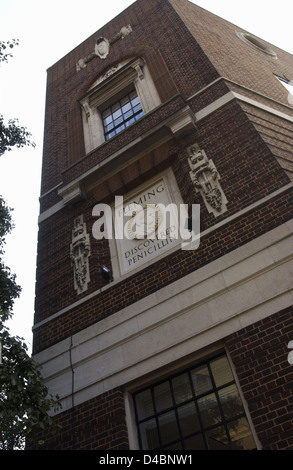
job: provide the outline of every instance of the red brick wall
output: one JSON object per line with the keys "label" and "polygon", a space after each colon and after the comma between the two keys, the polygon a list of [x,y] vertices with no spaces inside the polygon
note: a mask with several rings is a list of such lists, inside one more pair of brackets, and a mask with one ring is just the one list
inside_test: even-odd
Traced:
{"label": "red brick wall", "polygon": [[[146,161],[156,161],[155,155],[167,155],[164,165],[171,164],[185,204],[201,204],[201,232],[265,197],[288,183],[289,179],[241,107],[236,103],[230,103],[198,123],[198,130],[196,138],[201,148],[205,149],[209,158],[212,158],[221,176],[221,185],[228,200],[227,212],[216,219],[209,213],[191,183],[186,151],[187,140],[180,143],[173,140],[154,153],[145,156]],[[99,292],[100,287],[105,284],[100,273],[102,264],[111,265],[110,252],[107,240],[97,241],[92,237],[91,230],[96,219],[92,215],[92,209],[96,203],[101,201],[99,192],[95,189],[86,200],[71,207],[65,208],[41,223],[39,235],[38,273],[36,291],[36,306],[35,323],[41,321],[94,292]],[[109,315],[155,291],[244,244],[290,219],[292,215],[291,191],[289,190],[201,240],[200,248],[194,252],[185,252],[181,250],[155,263],[137,275],[121,282],[104,293],[106,314]],[[35,331],[34,338],[34,353],[96,322],[102,317],[103,312],[101,296],[96,295],[91,301],[71,310]],[[70,262],[69,251],[74,218],[83,214],[91,240],[92,253],[90,259],[90,282],[86,293],[78,296],[73,285],[73,270]],[[133,185],[143,181],[144,175],[140,175],[142,179],[138,180],[138,170],[135,166],[127,171],[128,185],[120,188],[112,197],[125,194]],[[145,165],[146,171],[157,171],[162,161],[158,158],[155,168]],[[105,192],[105,197],[110,195]]]}
{"label": "red brick wall", "polygon": [[263,450],[293,450],[293,438],[292,434],[293,420],[293,406],[292,402],[293,384],[293,366],[288,363],[288,343],[292,340],[293,324],[293,306],[239,331],[227,339],[226,343],[236,370],[237,375],[258,437],[262,445]]}
{"label": "red brick wall", "polygon": [[[233,68],[227,50],[219,47],[218,34],[229,43],[229,52],[234,41],[235,53],[242,51],[244,44],[231,36],[232,26],[182,0],[138,0],[129,8],[50,68],[48,72],[47,98],[42,183],[42,192],[51,191],[41,197],[41,213],[60,201],[55,185],[68,183],[103,160],[187,105],[196,112],[228,92],[232,85],[222,80],[202,93],[197,92],[220,76],[193,36],[196,22],[207,22],[209,36],[202,45],[210,57],[214,58],[215,46],[235,72],[232,78],[242,81],[241,67]],[[104,284],[99,270],[102,264],[111,265],[108,241],[96,242],[90,233],[93,224],[92,209],[97,202],[112,201],[115,195],[121,195],[167,166],[172,166],[184,203],[201,205],[201,232],[287,184],[290,179],[274,156],[288,156],[292,141],[290,125],[263,111],[254,112],[234,101],[197,123],[197,129],[189,138],[180,142],[170,138],[168,143],[148,154],[117,177],[112,195],[109,194],[109,185],[100,186],[89,193],[86,200],[61,210],[40,224],[38,248],[35,323],[41,321],[99,289]],[[81,114],[78,102],[97,77],[115,64],[137,54],[145,58],[162,100],[162,106],[116,137],[85,156]],[[289,193],[277,198],[203,240],[197,253],[178,252],[149,267],[139,275],[122,282],[105,294],[108,315],[175,280],[291,218]],[[228,212],[216,219],[209,213],[191,183],[185,148],[196,141],[213,160],[221,177],[221,185],[228,200]],[[99,320],[103,314],[99,295],[81,309],[74,309],[36,331],[34,337],[34,353]],[[83,213],[91,239],[90,273],[91,281],[85,294],[77,296],[73,283],[73,273],[69,253],[74,218]],[[75,68],[77,61],[93,50],[96,38],[102,35],[111,39],[126,24],[132,24],[133,33],[112,45],[109,56],[104,60],[94,59],[78,74]],[[249,49],[248,55],[254,76],[249,85],[263,83],[265,93],[269,93],[275,78],[271,76],[264,81],[260,80],[264,71],[255,66],[261,59],[259,53]],[[278,62],[280,69],[286,65],[290,57],[284,53]],[[180,9],[181,17],[177,15],[172,5]],[[196,34],[202,38],[202,29],[196,28]]]}
{"label": "red brick wall", "polygon": [[[46,133],[44,145],[44,160],[42,184],[42,193],[46,192],[62,181],[61,172],[76,161],[84,156],[84,150],[81,114],[78,102],[98,77],[114,65],[128,58],[139,56],[144,57],[152,75],[159,94],[163,102],[180,92],[184,96],[188,96],[218,77],[212,65],[195,42],[167,0],[140,0],[135,3],[53,66],[48,70],[46,112]],[[116,35],[122,27],[130,24],[134,32],[123,40],[117,41],[111,48],[109,56],[104,60],[95,59],[90,62],[85,69],[77,73],[75,67],[79,59],[85,57],[94,50],[96,39],[100,36],[110,38]]]}
{"label": "red brick wall", "polygon": [[56,416],[55,422],[57,426],[56,432],[50,434],[46,433],[38,435],[38,441],[43,441],[43,444],[38,444],[36,439],[35,443],[27,442],[27,450],[121,450],[125,450],[129,449],[127,428],[125,418],[125,410],[123,392],[117,388],[73,408]]}
{"label": "red brick wall", "polygon": [[[292,428],[293,424],[293,406],[292,402],[293,380],[293,366],[288,363],[288,343],[292,340],[293,322],[293,308],[291,307],[249,326],[226,338],[225,343],[231,357],[242,392],[259,441],[263,450],[293,450]],[[70,450],[74,449],[93,450],[124,450],[129,448],[124,406],[123,390],[118,388],[107,392],[97,397],[56,416],[56,422],[60,427],[55,435],[38,436],[46,442],[42,447],[34,444],[34,448],[42,448],[52,450]]]}
{"label": "red brick wall", "polygon": [[288,106],[288,93],[273,75],[275,74],[293,81],[293,56],[281,50],[273,45],[266,43],[268,47],[273,49],[277,54],[277,59],[246,43],[237,37],[236,31],[245,31],[241,26],[241,24],[235,25],[216,15],[210,13],[191,2],[184,0],[169,0],[202,49],[206,53],[219,75],[227,78],[255,91],[274,99]]}
{"label": "red brick wall", "polygon": [[[118,62],[134,56],[143,56],[147,63],[163,103],[179,93],[183,102],[221,75],[273,98],[287,105],[287,93],[283,86],[274,78],[273,73],[285,74],[289,79],[293,64],[291,55],[279,51],[278,61],[248,46],[236,37],[234,26],[184,0],[139,0],[130,7],[77,47],[48,70],[46,113],[46,132],[44,142],[44,153],[42,187],[42,194],[63,181],[62,173],[71,165],[84,157],[84,147],[81,112],[78,102],[99,75]],[[88,55],[94,48],[96,38],[102,35],[110,39],[126,24],[132,24],[133,33],[114,44],[108,57],[104,60],[94,59],[80,72],[75,72],[75,65],[79,59]],[[99,160],[126,143],[120,135],[115,141],[110,142],[99,151],[96,157]],[[135,137],[135,128],[126,132],[129,140]],[[146,125],[150,118],[141,121]],[[87,159],[87,164],[91,163],[91,159]],[[180,17],[173,8],[174,5]],[[241,56],[241,66],[238,65]]]}
{"label": "red brick wall", "polygon": [[[91,280],[89,291],[78,297],[79,300],[95,290],[98,294],[78,307],[72,307],[68,312],[61,315],[35,330],[34,335],[34,354],[39,351],[99,321],[104,315],[108,316],[154,292],[227,253],[286,221],[292,218],[292,197],[288,191],[275,198],[269,203],[265,204],[257,209],[244,215],[228,225],[216,230],[210,235],[202,239],[199,249],[192,251],[184,251],[180,250],[165,258],[153,264],[139,273],[117,284],[103,293],[103,300],[99,293],[98,286],[104,285],[100,273],[101,264],[109,265],[109,255],[107,251],[102,252],[97,243],[92,246],[93,254],[90,261],[96,267],[96,271],[91,267]],[[39,321],[52,315],[72,301],[77,299],[73,286],[73,276],[66,250],[54,264],[52,269],[48,264],[48,270],[40,280],[38,286],[39,291],[36,306]]]}

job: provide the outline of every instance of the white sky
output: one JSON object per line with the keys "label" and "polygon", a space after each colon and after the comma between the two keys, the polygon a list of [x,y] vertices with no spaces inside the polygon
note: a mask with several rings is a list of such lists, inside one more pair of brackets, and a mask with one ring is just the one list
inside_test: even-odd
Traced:
{"label": "white sky", "polygon": [[[0,40],[20,39],[20,45],[13,50],[13,55],[8,64],[2,63],[0,67],[0,112],[6,120],[10,118],[19,118],[19,124],[25,126],[32,134],[37,147],[33,149],[29,147],[10,151],[0,158],[0,194],[14,210],[12,214],[16,229],[7,237],[5,262],[17,276],[17,281],[22,287],[21,297],[15,303],[13,321],[9,323],[11,333],[25,338],[28,345],[32,344],[32,332],[34,305],[35,273],[39,205],[40,179],[46,84],[46,70],[101,27],[134,2],[133,0],[52,0],[45,2],[38,0],[0,0],[0,11],[1,25]],[[243,2],[232,0],[199,0],[192,2],[273,44],[293,54],[292,28],[293,12],[292,0],[266,1],[268,0],[247,0]]]}

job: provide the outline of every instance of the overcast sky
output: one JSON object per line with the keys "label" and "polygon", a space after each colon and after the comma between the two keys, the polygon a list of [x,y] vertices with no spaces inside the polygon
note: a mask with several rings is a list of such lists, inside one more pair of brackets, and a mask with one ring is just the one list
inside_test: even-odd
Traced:
{"label": "overcast sky", "polygon": [[[32,342],[32,332],[34,305],[35,271],[37,247],[37,220],[39,212],[40,175],[41,167],[45,96],[46,88],[46,70],[57,61],[131,4],[134,0],[51,0],[47,2],[36,0],[0,0],[1,29],[0,40],[4,41],[19,38],[20,44],[13,52],[13,57],[8,64],[0,64],[0,112],[6,120],[17,117],[21,125],[26,126],[33,136],[33,140],[37,145],[35,149],[30,148],[16,149],[0,157],[0,194],[14,210],[12,214],[15,225],[13,232],[7,238],[5,262],[17,276],[17,281],[22,287],[21,297],[15,303],[13,320],[9,325],[12,334],[24,337],[29,346]],[[280,0],[276,2],[261,0],[247,0],[243,2],[232,0],[202,0],[192,2],[279,47],[293,54],[292,27],[293,9],[291,0]]]}

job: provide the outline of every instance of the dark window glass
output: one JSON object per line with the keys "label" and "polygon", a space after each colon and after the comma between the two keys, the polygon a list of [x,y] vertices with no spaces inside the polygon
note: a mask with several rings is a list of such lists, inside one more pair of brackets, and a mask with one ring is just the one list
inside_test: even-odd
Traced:
{"label": "dark window glass", "polygon": [[250,450],[256,448],[255,444],[236,384],[226,355],[222,355],[192,368],[134,394],[134,402],[140,447],[145,450],[155,450],[159,449],[172,450],[180,449],[185,450]]}

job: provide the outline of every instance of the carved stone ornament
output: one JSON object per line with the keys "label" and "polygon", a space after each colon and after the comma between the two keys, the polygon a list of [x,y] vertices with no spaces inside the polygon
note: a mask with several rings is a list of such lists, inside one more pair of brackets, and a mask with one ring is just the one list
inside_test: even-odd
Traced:
{"label": "carved stone ornament", "polygon": [[105,59],[108,56],[110,48],[110,44],[108,40],[106,38],[100,37],[97,41],[96,45],[95,46],[95,51],[96,55],[100,57],[101,59]]}
{"label": "carved stone ornament", "polygon": [[110,47],[116,42],[121,39],[123,39],[132,32],[131,24],[126,26],[121,28],[119,32],[109,40],[103,37],[98,38],[95,47],[94,51],[90,53],[87,57],[79,59],[76,65],[76,71],[79,71],[86,67],[87,63],[93,59],[98,56],[100,59],[104,59],[108,56],[110,51]]}
{"label": "carved stone ornament", "polygon": [[88,287],[88,283],[90,282],[89,267],[89,257],[91,253],[89,235],[87,232],[86,225],[83,221],[83,217],[82,215],[74,220],[74,227],[72,231],[72,242],[70,246],[70,256],[73,268],[74,274],[74,287],[77,291],[78,295],[86,291]]}
{"label": "carved stone ornament", "polygon": [[221,187],[219,180],[220,180],[220,176],[212,160],[209,160],[204,150],[200,149],[197,144],[195,144],[187,149],[189,157],[188,158],[189,165],[191,169],[190,174],[191,179],[195,187],[196,191],[200,193],[209,212],[214,214],[214,216],[219,216],[227,210],[227,200]]}

